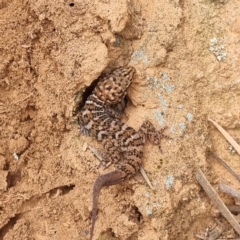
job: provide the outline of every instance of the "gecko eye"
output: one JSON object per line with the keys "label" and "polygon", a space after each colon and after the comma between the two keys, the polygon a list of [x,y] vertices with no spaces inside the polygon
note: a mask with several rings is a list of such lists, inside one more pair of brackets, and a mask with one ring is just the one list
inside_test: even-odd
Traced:
{"label": "gecko eye", "polygon": [[110,91],[111,90],[111,86],[107,87],[106,86],[106,90]]}

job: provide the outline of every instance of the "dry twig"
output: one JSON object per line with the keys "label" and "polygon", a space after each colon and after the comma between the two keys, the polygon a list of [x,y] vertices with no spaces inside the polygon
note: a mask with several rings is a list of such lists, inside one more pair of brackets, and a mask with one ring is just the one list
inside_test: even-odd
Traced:
{"label": "dry twig", "polygon": [[147,183],[152,190],[155,190],[150,181],[143,167],[141,165],[140,167],[140,172]]}
{"label": "dry twig", "polygon": [[234,217],[223,202],[219,197],[218,195],[206,178],[202,171],[199,169],[196,175],[197,180],[199,183],[203,188],[209,197],[210,197],[214,204],[225,218],[226,218],[231,225],[236,231],[239,235],[240,233],[240,226],[236,219]]}
{"label": "dry twig", "polygon": [[212,153],[212,156],[220,162],[218,163],[220,163],[235,177],[240,183],[240,177],[226,164],[221,158],[216,155],[217,154]]}
{"label": "dry twig", "polygon": [[217,222],[217,226],[216,224],[209,232],[209,228],[207,228],[205,233],[204,234],[204,235],[195,234],[195,236],[203,240],[215,240],[219,238],[217,237],[220,237],[225,230],[226,232],[226,226],[225,226],[217,219],[214,220]]}
{"label": "dry twig", "polygon": [[233,197],[240,199],[240,192],[237,190],[223,183],[220,183],[219,186],[219,190],[232,196]]}
{"label": "dry twig", "polygon": [[24,98],[19,100],[14,103],[15,104],[19,103],[20,102],[24,101],[29,98],[34,94],[32,93],[30,94]]}
{"label": "dry twig", "polygon": [[240,156],[240,147],[236,141],[223,129],[220,125],[211,119],[209,117],[208,121],[212,122],[215,126],[223,135],[227,140],[234,148],[238,153]]}

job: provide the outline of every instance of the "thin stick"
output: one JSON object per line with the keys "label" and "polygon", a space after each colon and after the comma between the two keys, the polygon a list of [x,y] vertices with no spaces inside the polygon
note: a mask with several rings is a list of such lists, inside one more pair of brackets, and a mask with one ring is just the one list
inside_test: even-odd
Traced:
{"label": "thin stick", "polygon": [[199,183],[203,188],[207,194],[221,213],[228,221],[236,231],[239,235],[240,233],[240,226],[236,219],[233,216],[221,199],[220,199],[218,195],[206,178],[202,171],[199,169],[197,172],[196,176],[197,180]]}
{"label": "thin stick", "polygon": [[208,121],[212,122],[215,126],[223,135],[227,140],[234,148],[238,153],[240,156],[240,147],[238,143],[222,128],[219,124],[212,120],[213,119],[208,118]]}
{"label": "thin stick", "polygon": [[140,172],[147,183],[152,190],[155,190],[150,181],[143,167],[141,165],[140,167]]}
{"label": "thin stick", "polygon": [[219,186],[219,190],[232,196],[233,197],[240,199],[240,192],[237,190],[223,183],[220,183]]}
{"label": "thin stick", "polygon": [[20,102],[24,101],[33,95],[33,93],[30,94],[24,98],[14,103],[15,104],[19,103]]}
{"label": "thin stick", "polygon": [[240,177],[226,164],[221,158],[216,155],[217,154],[212,153],[212,156],[220,162],[218,163],[220,163],[235,177],[240,183]]}

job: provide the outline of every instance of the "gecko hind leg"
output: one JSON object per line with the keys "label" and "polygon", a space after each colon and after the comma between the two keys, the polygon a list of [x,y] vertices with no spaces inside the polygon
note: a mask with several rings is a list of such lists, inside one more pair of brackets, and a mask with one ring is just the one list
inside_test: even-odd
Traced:
{"label": "gecko hind leg", "polygon": [[[112,161],[107,160],[107,156],[109,155],[105,152],[93,147],[90,145],[88,145],[88,147],[98,159],[99,159],[100,163],[98,166],[99,169],[102,166],[104,166],[104,168],[108,168],[112,163]],[[152,190],[155,190],[153,186],[152,185],[152,184],[147,175],[145,170],[142,166],[141,164],[140,166],[140,172],[146,182]]]}

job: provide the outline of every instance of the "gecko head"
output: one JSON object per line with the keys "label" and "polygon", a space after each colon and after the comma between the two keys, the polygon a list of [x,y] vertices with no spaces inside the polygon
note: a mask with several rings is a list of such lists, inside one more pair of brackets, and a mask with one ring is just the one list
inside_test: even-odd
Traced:
{"label": "gecko head", "polygon": [[131,83],[136,70],[135,69],[134,67],[121,67],[108,74],[101,77],[94,91],[98,98],[108,104],[115,104],[119,102],[126,96],[128,87],[129,87]]}

